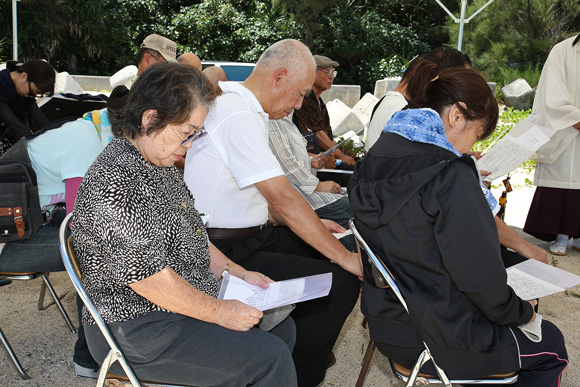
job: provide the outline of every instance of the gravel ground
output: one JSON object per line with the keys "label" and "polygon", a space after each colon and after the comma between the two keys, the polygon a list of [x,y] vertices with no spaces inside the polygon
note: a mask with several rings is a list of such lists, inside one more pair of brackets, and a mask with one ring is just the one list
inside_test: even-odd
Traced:
{"label": "gravel ground", "polygon": [[[56,308],[52,307],[44,311],[38,311],[36,306],[41,280],[14,283],[0,288],[0,325],[18,356],[23,366],[33,379],[24,381],[20,379],[5,351],[0,348],[0,386],[64,386],[87,387],[95,385],[95,381],[74,376],[72,368],[72,356],[75,337],[68,329]],[[540,305],[540,314],[553,322],[562,330],[566,339],[571,364],[564,374],[561,387],[579,386],[580,334],[575,325],[580,319],[580,299],[571,293],[580,293],[580,286],[564,292],[542,299]],[[361,326],[362,316],[357,305],[350,315],[337,342],[335,349],[337,364],[329,369],[322,386],[354,386],[358,376],[362,359],[368,342],[368,331]],[[527,186],[524,181],[527,175],[514,174],[512,181],[516,188],[508,197],[506,222],[520,233],[535,189]],[[392,375],[386,358],[376,352],[366,379],[365,386],[403,386]],[[78,324],[73,287],[65,273],[52,273],[50,278],[58,294],[68,293],[62,301],[74,323]],[[580,275],[580,253],[572,251],[567,257],[556,257],[549,255],[549,262],[560,268]],[[547,249],[548,243],[537,240],[522,233],[529,241]]]}

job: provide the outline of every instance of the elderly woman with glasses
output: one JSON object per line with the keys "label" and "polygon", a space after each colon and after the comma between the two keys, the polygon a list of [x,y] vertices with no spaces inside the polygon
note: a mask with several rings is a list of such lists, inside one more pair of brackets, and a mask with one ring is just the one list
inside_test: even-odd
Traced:
{"label": "elderly woman with glasses", "polygon": [[[248,271],[232,262],[210,243],[199,213],[194,206],[194,199],[174,165],[202,134],[203,123],[214,100],[210,82],[197,69],[172,63],[154,65],[144,72],[132,86],[124,112],[110,116],[115,137],[87,172],[77,196],[71,228],[73,240],[87,292],[113,333],[139,379],[167,383],[202,386],[296,386],[296,378],[291,352],[295,337],[294,322],[288,318],[268,332],[255,327],[262,317],[262,311],[234,300],[218,300],[218,281],[226,272],[266,288],[271,280],[260,273]],[[90,350],[97,361],[102,362],[108,351],[108,346],[89,313],[84,310],[83,321]],[[121,369],[113,367],[112,372],[121,373]]]}
{"label": "elderly woman with glasses", "polygon": [[16,61],[8,61],[4,70],[0,71],[0,123],[3,136],[11,143],[16,142],[19,138],[47,125],[49,121],[41,111],[34,100],[37,95],[53,95],[56,72],[49,63],[43,60],[32,60],[25,63],[20,63]]}

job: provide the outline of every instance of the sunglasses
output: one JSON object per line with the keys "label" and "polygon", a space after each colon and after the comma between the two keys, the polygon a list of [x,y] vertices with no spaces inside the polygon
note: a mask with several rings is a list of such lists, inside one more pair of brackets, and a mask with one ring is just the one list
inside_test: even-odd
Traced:
{"label": "sunglasses", "polygon": [[186,146],[187,144],[196,140],[208,133],[205,130],[197,131],[185,138],[177,131],[174,129],[172,129],[182,141],[179,146]]}

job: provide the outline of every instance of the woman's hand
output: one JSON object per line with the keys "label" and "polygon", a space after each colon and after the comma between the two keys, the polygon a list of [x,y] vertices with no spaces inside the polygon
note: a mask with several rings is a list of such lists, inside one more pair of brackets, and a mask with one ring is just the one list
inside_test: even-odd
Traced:
{"label": "woman's hand", "polygon": [[220,300],[218,309],[216,310],[214,323],[228,329],[239,331],[247,331],[257,324],[258,324],[264,313],[256,308],[255,308],[236,300]]}
{"label": "woman's hand", "polygon": [[259,286],[263,288],[267,288],[270,286],[267,284],[274,282],[274,281],[265,275],[261,273],[253,271],[248,271],[246,270],[242,275],[240,278],[249,283],[255,285]]}
{"label": "woman's hand", "polygon": [[465,154],[467,155],[474,156],[478,161],[482,156],[483,158],[483,154],[482,152],[474,151],[470,151]]}

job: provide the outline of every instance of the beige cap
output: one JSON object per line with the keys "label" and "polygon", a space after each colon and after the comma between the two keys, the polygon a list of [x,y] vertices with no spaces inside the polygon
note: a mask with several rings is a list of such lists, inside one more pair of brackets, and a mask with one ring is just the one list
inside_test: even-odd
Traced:
{"label": "beige cap", "polygon": [[151,34],[145,38],[140,48],[146,48],[154,50],[158,52],[169,62],[177,62],[176,58],[176,54],[177,50],[176,43],[164,37],[157,34]]}
{"label": "beige cap", "polygon": [[315,61],[317,67],[339,67],[339,63],[330,59],[329,57],[318,55],[313,55],[313,57]]}

